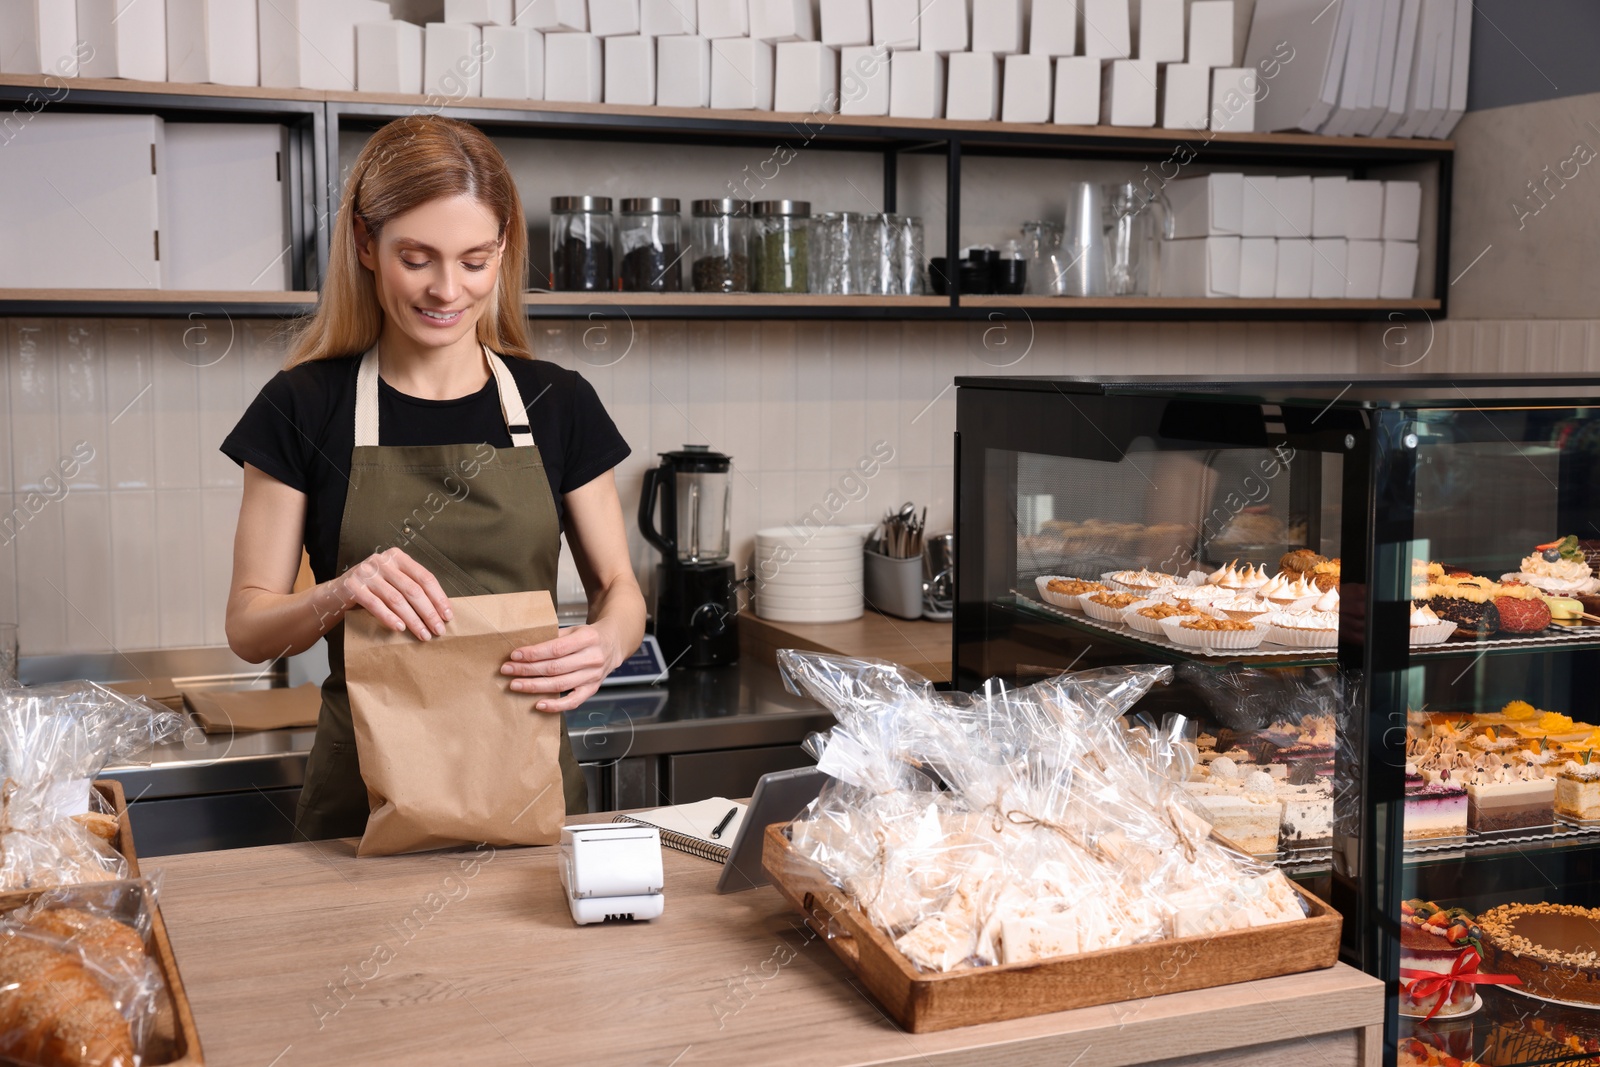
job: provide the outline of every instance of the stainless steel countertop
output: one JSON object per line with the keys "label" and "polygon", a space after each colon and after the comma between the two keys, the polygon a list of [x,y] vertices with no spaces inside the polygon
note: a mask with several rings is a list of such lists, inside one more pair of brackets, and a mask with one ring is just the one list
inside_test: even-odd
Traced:
{"label": "stainless steel countertop", "polygon": [[[833,726],[833,716],[814,701],[788,693],[774,667],[752,661],[724,667],[674,670],[663,685],[605,689],[566,717],[578,761],[607,762],[632,757],[800,743],[808,733]],[[109,767],[104,776],[121,781],[130,801],[300,786],[315,731],[308,728],[207,736],[196,727],[180,740],[157,748],[141,763]]]}

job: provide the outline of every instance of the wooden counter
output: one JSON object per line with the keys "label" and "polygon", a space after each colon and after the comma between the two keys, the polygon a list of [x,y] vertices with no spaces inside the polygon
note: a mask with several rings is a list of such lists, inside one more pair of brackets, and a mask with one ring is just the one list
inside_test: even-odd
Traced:
{"label": "wooden counter", "polygon": [[889,1022],[770,886],[724,897],[713,892],[718,866],[668,849],[666,914],[650,924],[574,926],[561,897],[554,848],[463,851],[357,861],[351,841],[330,841],[166,857],[148,865],[165,869],[162,909],[200,1030],[206,1063],[215,1067],[292,1067],[315,1064],[471,1063],[475,1065],[610,1064],[660,1067],[906,1064],[1106,1067],[1190,1057],[1184,1064],[1274,1065],[1298,1061],[1325,1067],[1377,1067],[1383,985],[1349,967],[924,1035],[908,1035]]}
{"label": "wooden counter", "polygon": [[910,668],[933,682],[949,682],[952,671],[952,628],[950,623],[892,618],[868,609],[860,619],[837,623],[781,623],[759,618],[752,610],[739,615],[741,654],[775,665],[777,649],[790,648],[888,660]]}

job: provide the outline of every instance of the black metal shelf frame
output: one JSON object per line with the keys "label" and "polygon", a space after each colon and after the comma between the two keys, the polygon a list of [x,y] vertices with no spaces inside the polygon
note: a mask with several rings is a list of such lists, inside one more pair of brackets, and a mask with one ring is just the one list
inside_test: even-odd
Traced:
{"label": "black metal shelf frame", "polygon": [[[299,291],[314,291],[327,264],[329,228],[339,206],[342,176],[337,172],[341,131],[373,128],[406,115],[436,113],[474,123],[502,136],[734,146],[802,140],[806,146],[830,151],[871,152],[881,156],[884,210],[895,210],[900,155],[944,155],[947,164],[946,259],[957,262],[961,245],[962,160],[965,155],[1074,159],[1165,160],[1187,147],[1195,167],[1308,165],[1345,170],[1360,178],[1369,168],[1411,163],[1434,164],[1437,176],[1434,288],[1441,318],[1447,311],[1449,218],[1453,150],[1430,142],[1414,145],[1376,144],[1357,138],[1332,141],[1287,136],[1280,140],[1235,139],[1202,131],[1172,131],[1171,137],[1099,132],[953,128],[839,121],[818,114],[813,122],[770,117],[694,116],[575,110],[504,108],[467,104],[436,106],[357,100],[309,100],[72,88],[48,107],[65,111],[136,111],[190,121],[257,121],[282,123],[289,128],[294,286]],[[954,276],[947,305],[910,309],[864,303],[859,307],[772,304],[645,306],[618,301],[617,311],[630,317],[695,319],[788,318],[1004,321],[1101,320],[1255,320],[1390,321],[1430,317],[1428,308],[1318,308],[1086,306],[1069,301],[1025,308],[963,306]],[[308,305],[297,303],[153,301],[137,310],[152,316],[277,316],[303,313]],[[80,300],[0,300],[0,315],[127,315],[129,303],[87,298]],[[550,301],[529,306],[533,318],[590,317],[603,313],[591,306]],[[24,107],[37,86],[0,85],[0,106]]]}

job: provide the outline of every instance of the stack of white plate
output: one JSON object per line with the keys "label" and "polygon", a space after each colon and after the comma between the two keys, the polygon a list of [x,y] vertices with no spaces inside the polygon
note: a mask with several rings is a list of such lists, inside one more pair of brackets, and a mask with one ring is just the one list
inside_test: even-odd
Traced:
{"label": "stack of white plate", "polygon": [[836,622],[859,618],[863,613],[863,544],[866,532],[860,527],[827,527],[820,530],[801,526],[783,526],[757,531],[753,575],[756,613],[760,618],[783,622]]}

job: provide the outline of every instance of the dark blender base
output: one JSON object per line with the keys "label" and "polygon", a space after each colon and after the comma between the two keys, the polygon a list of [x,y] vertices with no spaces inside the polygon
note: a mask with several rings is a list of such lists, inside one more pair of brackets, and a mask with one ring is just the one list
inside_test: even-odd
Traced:
{"label": "dark blender base", "polygon": [[668,666],[704,667],[735,663],[738,659],[737,600],[735,566],[730,562],[697,564],[659,564],[656,569],[656,601],[654,617],[654,632]]}

